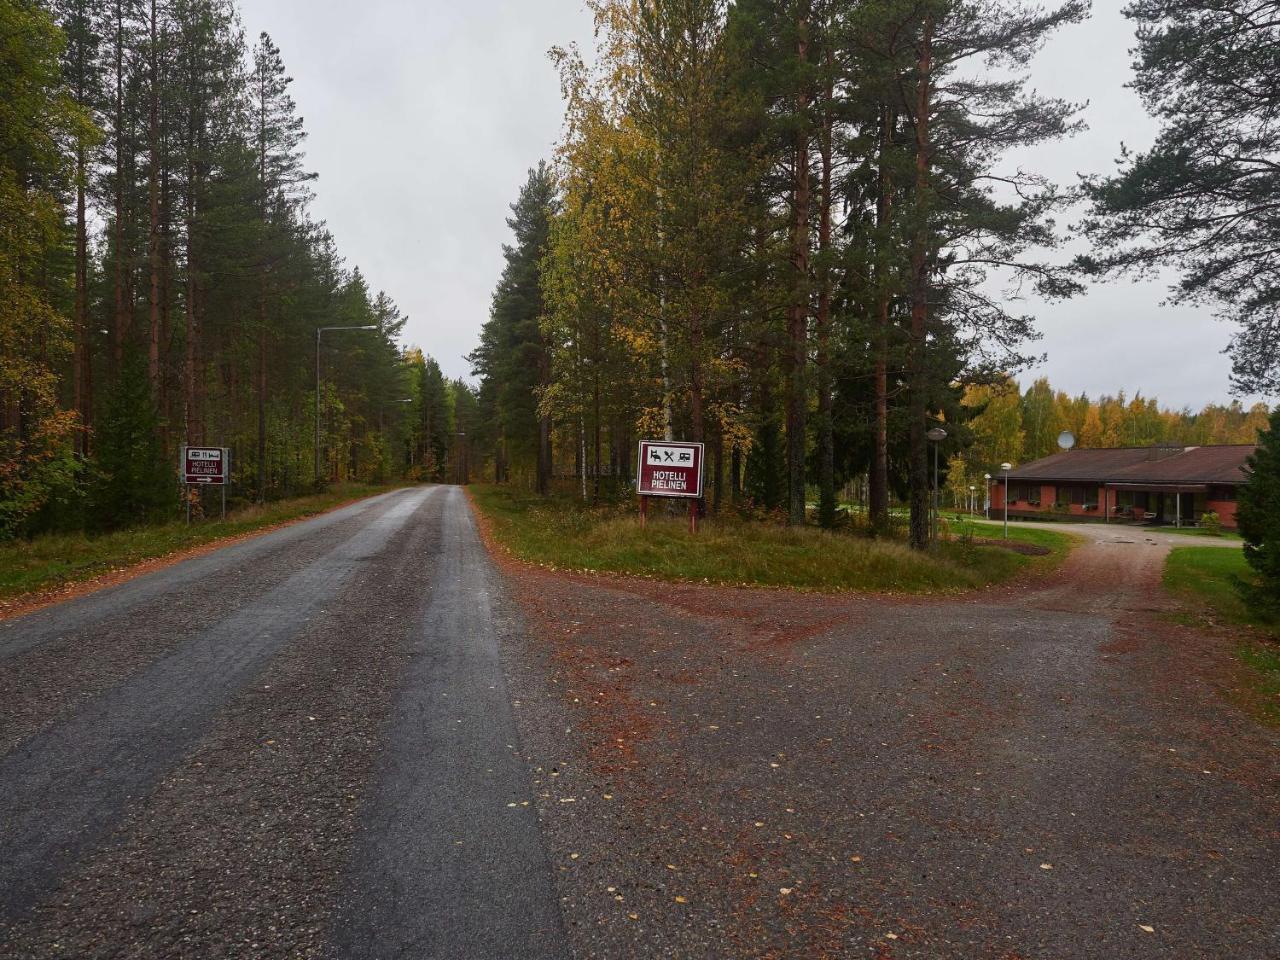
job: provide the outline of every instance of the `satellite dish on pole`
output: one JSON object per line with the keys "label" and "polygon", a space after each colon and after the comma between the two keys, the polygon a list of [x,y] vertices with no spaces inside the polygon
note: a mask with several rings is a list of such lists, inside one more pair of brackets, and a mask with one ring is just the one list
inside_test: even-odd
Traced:
{"label": "satellite dish on pole", "polygon": [[1069,431],[1062,431],[1057,438],[1057,445],[1063,450],[1070,450],[1076,444],[1076,437]]}

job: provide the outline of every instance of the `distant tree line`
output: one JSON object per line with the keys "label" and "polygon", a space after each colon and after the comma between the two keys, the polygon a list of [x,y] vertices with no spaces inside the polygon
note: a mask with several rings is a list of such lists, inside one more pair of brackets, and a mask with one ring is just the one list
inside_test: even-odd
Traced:
{"label": "distant tree line", "polygon": [[[751,505],[804,523],[811,502],[822,525],[836,524],[837,490],[855,480],[864,483],[873,526],[887,528],[891,497],[910,503],[912,544],[922,547],[929,531],[930,428],[944,427],[943,462],[976,462],[981,425],[969,423],[1006,394],[1008,377],[1030,364],[1036,332],[1021,298],[1059,299],[1078,293],[1083,275],[1119,271],[1171,255],[1138,245],[1148,192],[1129,187],[1143,159],[1129,158],[1116,178],[1088,183],[1100,256],[1062,263],[1054,217],[1081,196],[1005,159],[1008,152],[1070,135],[1079,127],[1078,105],[1038,95],[1025,82],[1028,61],[1055,30],[1085,18],[1088,4],[1069,0],[1045,6],[1008,0],[658,0],[592,0],[598,47],[590,61],[573,48],[553,51],[567,101],[565,130],[554,164],[532,170],[509,221],[516,235],[475,362],[481,406],[497,425],[497,473],[546,490],[556,475],[574,474],[592,497],[627,487],[637,437],[678,437],[708,444],[708,506]],[[1035,385],[1012,457],[1042,449],[1050,422],[1073,426],[1087,443],[1162,441],[1186,432],[1145,401],[1124,417],[1113,416],[1115,402],[1046,398],[1055,412],[1036,419],[1046,385]],[[1197,4],[1142,1],[1128,11],[1144,27],[1138,65],[1144,96],[1167,118],[1176,98],[1162,93],[1159,24]],[[1235,316],[1246,325],[1236,343],[1238,386],[1266,384],[1241,372],[1275,362],[1254,297]],[[1231,235],[1256,250],[1243,225]]]}
{"label": "distant tree line", "polygon": [[1059,452],[1058,437],[1064,431],[1071,432],[1079,448],[1171,445],[1254,444],[1269,425],[1269,408],[1262,402],[1246,408],[1241,403],[1209,404],[1198,411],[1163,408],[1155,397],[1127,396],[1124,391],[1094,398],[1053,389],[1047,378],[1038,378],[1023,391],[1013,379],[995,384],[969,387],[965,393],[967,446],[948,461],[944,481],[955,504],[962,504],[969,484],[982,489],[984,474],[997,475],[1001,462],[1020,464]]}
{"label": "distant tree line", "polygon": [[[236,495],[262,500],[304,491],[333,479],[383,480],[410,472],[444,478],[463,386],[445,382],[434,362],[395,345],[406,318],[386,294],[372,292],[358,269],[344,263],[328,230],[308,213],[313,179],[301,149],[305,136],[281,53],[265,33],[249,49],[232,0],[0,0],[0,478],[0,536],[79,526],[108,526],[175,514],[177,452],[184,443],[231,447]],[[317,399],[316,330],[337,325],[373,328],[322,334]],[[313,427],[318,398],[321,424],[319,452]]]}

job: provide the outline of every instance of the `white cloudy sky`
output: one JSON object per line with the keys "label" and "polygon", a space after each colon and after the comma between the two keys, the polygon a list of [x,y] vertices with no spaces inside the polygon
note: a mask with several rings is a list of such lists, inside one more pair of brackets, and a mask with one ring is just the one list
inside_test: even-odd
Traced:
{"label": "white cloudy sky", "polygon": [[[437,358],[448,375],[469,375],[464,355],[473,349],[501,268],[501,244],[509,239],[504,219],[529,166],[549,155],[560,128],[561,106],[558,79],[545,53],[552,44],[591,44],[591,17],[575,0],[241,0],[245,29],[252,38],[265,29],[281,48],[309,134],[308,162],[318,174],[316,214],[329,222],[345,257],[364,271],[372,287],[386,290],[410,317],[405,338]],[[1228,362],[1221,354],[1230,332],[1204,309],[1164,307],[1164,284],[1114,282],[1064,304],[1025,307],[1039,318],[1048,360],[1041,369],[1059,389],[1093,394],[1138,389],[1176,407],[1227,399]],[[1043,93],[1085,102],[1090,130],[1072,140],[1039,148],[1021,159],[1066,183],[1079,172],[1108,171],[1122,141],[1139,148],[1151,142],[1155,127],[1126,88],[1132,32],[1119,10],[1123,0],[1095,0],[1092,20],[1060,32],[1033,65],[1032,82]]]}

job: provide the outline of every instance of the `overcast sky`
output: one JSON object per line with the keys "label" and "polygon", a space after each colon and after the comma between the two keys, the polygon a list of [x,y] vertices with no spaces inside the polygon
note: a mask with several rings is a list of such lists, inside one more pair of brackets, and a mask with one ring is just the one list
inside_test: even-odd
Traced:
{"label": "overcast sky", "polygon": [[[348,263],[361,267],[373,289],[384,289],[409,316],[405,339],[438,359],[448,376],[470,376],[464,356],[473,349],[502,266],[501,245],[510,239],[504,220],[529,167],[551,153],[563,117],[558,79],[545,51],[554,44],[591,46],[591,20],[576,0],[241,0],[245,28],[251,39],[265,29],[281,49],[308,133],[308,163],[320,176],[314,213],[328,222]],[[1205,309],[1164,306],[1165,284],[1112,282],[1062,305],[1028,304],[1019,308],[1038,316],[1047,361],[1040,370],[1057,388],[1094,395],[1123,389],[1158,396],[1165,405],[1197,407],[1228,398],[1228,360],[1221,355],[1230,331]],[[1091,129],[1072,140],[1032,150],[1018,160],[1067,183],[1079,172],[1109,171],[1122,141],[1139,148],[1150,144],[1156,128],[1127,88],[1132,29],[1119,12],[1122,0],[1096,0],[1092,21],[1061,31],[1033,65],[1032,82],[1042,93],[1090,103],[1084,114]]]}

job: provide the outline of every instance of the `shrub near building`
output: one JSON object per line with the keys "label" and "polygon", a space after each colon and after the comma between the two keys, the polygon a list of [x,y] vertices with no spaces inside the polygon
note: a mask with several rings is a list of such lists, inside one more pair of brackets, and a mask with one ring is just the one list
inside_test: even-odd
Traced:
{"label": "shrub near building", "polygon": [[1250,472],[1248,480],[1240,489],[1237,516],[1239,529],[1245,541],[1245,558],[1258,577],[1257,583],[1244,585],[1245,598],[1252,611],[1262,619],[1271,622],[1280,621],[1280,407],[1271,413],[1268,430],[1259,432],[1259,444],[1248,463]]}

